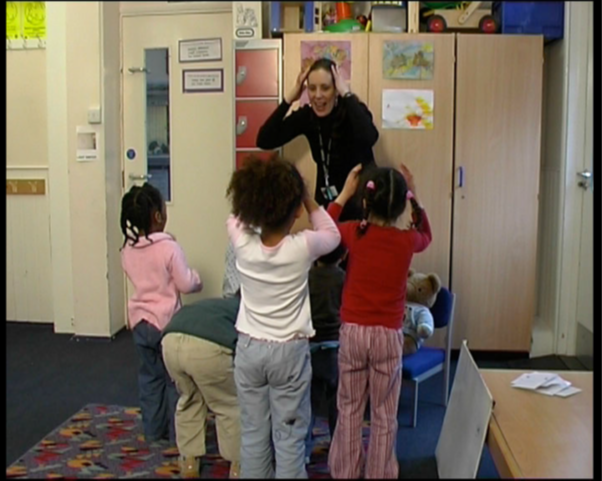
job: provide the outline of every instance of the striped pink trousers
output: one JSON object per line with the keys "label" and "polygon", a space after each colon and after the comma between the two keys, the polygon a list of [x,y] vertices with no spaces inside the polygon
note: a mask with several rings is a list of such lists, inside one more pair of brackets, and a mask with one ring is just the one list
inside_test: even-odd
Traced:
{"label": "striped pink trousers", "polygon": [[[403,335],[401,330],[394,330],[379,326],[365,326],[343,323],[341,327],[338,359],[339,365],[339,382],[337,400],[338,418],[334,436],[330,449],[328,462],[331,476],[336,479],[359,479],[365,462],[365,478],[397,479],[399,469],[396,453],[396,441],[398,426],[397,415],[401,384],[401,363],[403,348]],[[364,455],[362,441],[362,426],[368,395],[370,400],[370,434],[367,455]]]}

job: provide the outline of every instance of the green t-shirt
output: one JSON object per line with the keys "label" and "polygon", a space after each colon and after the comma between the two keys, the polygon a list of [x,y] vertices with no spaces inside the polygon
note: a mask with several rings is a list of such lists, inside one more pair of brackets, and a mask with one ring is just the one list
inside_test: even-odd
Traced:
{"label": "green t-shirt", "polygon": [[230,349],[234,350],[237,339],[237,332],[234,326],[236,321],[240,303],[240,298],[236,296],[231,298],[222,298],[204,299],[183,307],[175,314],[170,322],[163,331],[163,335],[170,333],[181,333],[200,338]]}

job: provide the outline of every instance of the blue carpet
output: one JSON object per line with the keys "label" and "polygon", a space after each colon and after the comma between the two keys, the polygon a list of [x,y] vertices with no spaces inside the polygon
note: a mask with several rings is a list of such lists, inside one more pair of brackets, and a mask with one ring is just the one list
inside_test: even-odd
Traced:
{"label": "blue carpet", "polygon": [[[111,341],[75,341],[68,335],[55,335],[51,326],[7,322],[6,326],[7,370],[6,467],[10,465],[46,435],[86,404],[103,404],[129,406],[137,406],[137,359],[130,332],[123,330]],[[403,385],[399,411],[399,428],[397,451],[400,462],[400,478],[415,479],[437,478],[437,473],[434,455],[445,411],[441,403],[442,373],[420,384],[418,423],[416,428],[410,428],[412,386]],[[489,362],[481,367],[505,367],[526,368],[530,365],[537,369],[557,369],[558,357],[542,361],[523,361],[519,364]],[[485,447],[478,473],[478,478],[498,478],[497,472]],[[455,369],[455,362],[452,366],[452,380]]]}

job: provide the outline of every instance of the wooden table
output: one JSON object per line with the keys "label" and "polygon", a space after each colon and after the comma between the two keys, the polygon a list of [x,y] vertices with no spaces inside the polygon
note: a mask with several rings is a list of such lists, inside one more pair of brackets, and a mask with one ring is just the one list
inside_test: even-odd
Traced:
{"label": "wooden table", "polygon": [[480,372],[495,401],[486,441],[499,474],[503,478],[563,478],[567,479],[584,478],[593,478],[593,372],[562,371],[556,373],[583,391],[568,398],[549,396],[511,387],[511,382],[526,371],[512,370],[482,370]]}

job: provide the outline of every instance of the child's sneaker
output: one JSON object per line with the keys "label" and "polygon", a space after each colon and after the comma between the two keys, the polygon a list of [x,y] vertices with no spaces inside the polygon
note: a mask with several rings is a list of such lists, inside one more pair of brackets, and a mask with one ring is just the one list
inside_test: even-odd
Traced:
{"label": "child's sneaker", "polygon": [[181,456],[179,459],[180,477],[189,479],[194,478],[198,478],[199,474],[200,462],[196,457],[187,456]]}
{"label": "child's sneaker", "polygon": [[231,479],[238,479],[240,475],[240,463],[238,462],[231,462],[230,466],[229,477]]}

